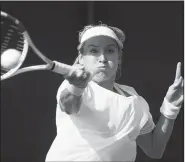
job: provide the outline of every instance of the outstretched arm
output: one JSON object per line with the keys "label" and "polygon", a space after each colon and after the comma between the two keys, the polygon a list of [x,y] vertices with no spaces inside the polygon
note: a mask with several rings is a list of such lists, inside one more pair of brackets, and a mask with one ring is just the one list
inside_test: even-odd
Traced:
{"label": "outstretched arm", "polygon": [[73,114],[78,112],[80,108],[82,100],[82,95],[86,86],[89,81],[91,74],[84,69],[84,67],[78,64],[77,64],[75,69],[65,76],[65,77],[69,82],[61,92],[58,93],[60,93],[59,96],[58,103],[62,111],[66,112],[68,114]]}
{"label": "outstretched arm", "polygon": [[149,157],[158,159],[161,158],[165,150],[168,141],[171,135],[173,128],[175,120],[180,110],[181,106],[183,102],[183,79],[181,75],[181,63],[178,63],[177,66],[175,79],[174,83],[170,86],[164,100],[163,104],[160,109],[161,115],[159,119],[153,132],[143,135],[139,136],[137,139],[137,143],[141,148]]}

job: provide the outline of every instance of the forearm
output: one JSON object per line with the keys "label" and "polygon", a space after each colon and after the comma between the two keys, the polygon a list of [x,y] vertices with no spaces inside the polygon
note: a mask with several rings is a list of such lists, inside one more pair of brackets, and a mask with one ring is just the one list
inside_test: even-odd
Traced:
{"label": "forearm", "polygon": [[63,90],[60,95],[59,105],[60,105],[61,110],[67,113],[67,114],[71,114],[78,113],[78,112],[80,109],[82,101],[82,95],[83,91],[77,92],[79,95],[75,95],[73,91],[69,88],[69,84],[68,87]]}
{"label": "forearm", "polygon": [[150,133],[139,136],[137,140],[137,143],[148,156],[155,159],[160,159],[162,156],[164,152],[170,137],[172,133],[175,120],[176,119],[179,112],[178,109],[180,109],[180,107],[176,107],[169,103],[164,100],[164,101],[160,109],[161,115],[153,131]]}
{"label": "forearm", "polygon": [[65,89],[60,92],[58,102],[62,111],[66,112],[67,114],[71,114],[78,113],[80,109],[82,102],[83,94],[86,88],[89,81],[90,81],[91,73],[86,70],[83,65],[77,64],[73,66],[75,68],[69,72],[69,73],[65,75],[66,81]]}
{"label": "forearm", "polygon": [[181,105],[176,106],[176,105],[171,104],[167,99],[168,98],[164,98],[163,104],[162,105],[160,109],[161,114],[162,114],[160,118],[152,135],[152,139],[153,149],[156,154],[162,156],[165,150],[167,144],[172,132],[175,120],[177,117],[179,113],[181,106]]}
{"label": "forearm", "polygon": [[183,79],[181,76],[180,67],[181,69],[181,65],[179,62],[177,65],[176,75],[174,83],[170,86],[165,97],[162,105],[160,109],[161,115],[159,120],[156,125],[155,129],[150,133],[142,135],[137,138],[137,142],[138,144],[147,155],[152,158],[161,158],[164,152],[172,132],[175,120],[177,117],[180,111],[182,104],[184,100],[183,90],[184,84]]}
{"label": "forearm", "polygon": [[152,134],[152,151],[155,155],[157,157],[162,157],[163,154],[165,150],[167,144],[172,133],[173,128],[174,124],[174,121],[176,120],[166,118],[164,115],[161,115]]}

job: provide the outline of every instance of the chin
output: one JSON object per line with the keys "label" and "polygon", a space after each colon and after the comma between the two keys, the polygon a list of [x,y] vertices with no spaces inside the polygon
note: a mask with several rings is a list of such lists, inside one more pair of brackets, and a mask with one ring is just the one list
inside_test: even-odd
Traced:
{"label": "chin", "polygon": [[98,73],[100,74],[96,74],[93,78],[92,80],[97,83],[99,83],[107,81],[111,79],[112,77],[107,76],[105,73]]}

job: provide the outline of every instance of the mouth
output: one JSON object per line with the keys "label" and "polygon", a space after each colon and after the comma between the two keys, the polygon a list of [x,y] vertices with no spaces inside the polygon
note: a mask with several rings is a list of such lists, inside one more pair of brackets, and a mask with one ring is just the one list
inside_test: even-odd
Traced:
{"label": "mouth", "polygon": [[107,71],[108,67],[107,65],[98,65],[100,66],[96,66],[94,70],[94,73],[98,74],[99,73]]}
{"label": "mouth", "polygon": [[97,67],[98,71],[103,72],[101,71],[106,71],[107,70],[107,66],[101,66]]}
{"label": "mouth", "polygon": [[96,73],[99,74],[97,73],[101,73],[107,71],[108,66],[98,66],[97,69]]}
{"label": "mouth", "polygon": [[98,69],[104,69],[108,67],[106,66],[100,66],[102,67],[98,67]]}
{"label": "mouth", "polygon": [[107,65],[100,65],[102,66],[98,66],[97,68],[102,69],[104,69],[108,67]]}

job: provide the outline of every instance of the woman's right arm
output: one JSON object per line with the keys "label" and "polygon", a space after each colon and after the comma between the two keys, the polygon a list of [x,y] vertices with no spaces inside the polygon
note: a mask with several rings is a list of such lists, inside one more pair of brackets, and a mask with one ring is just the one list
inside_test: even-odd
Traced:
{"label": "woman's right arm", "polygon": [[68,74],[65,77],[65,78],[68,82],[68,83],[63,90],[59,92],[58,97],[58,103],[60,106],[61,110],[67,113],[67,114],[71,114],[78,113],[78,112],[80,109],[83,97],[83,93],[90,79],[89,79],[91,75],[89,72],[85,71],[84,67],[80,65],[76,65],[76,66],[75,70],[73,70]]}
{"label": "woman's right arm", "polygon": [[61,93],[60,96],[59,103],[61,110],[65,112],[70,115],[70,114],[79,113],[77,112],[81,109],[80,108],[82,101],[82,96],[77,96],[71,93],[68,89],[69,88],[65,88]]}

